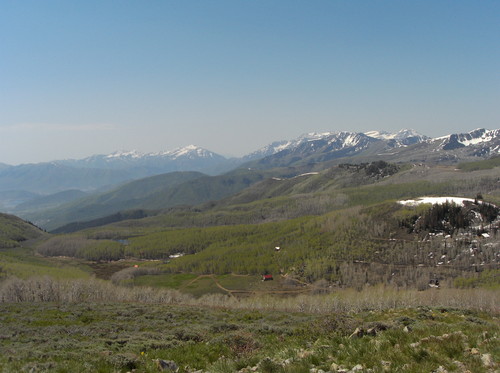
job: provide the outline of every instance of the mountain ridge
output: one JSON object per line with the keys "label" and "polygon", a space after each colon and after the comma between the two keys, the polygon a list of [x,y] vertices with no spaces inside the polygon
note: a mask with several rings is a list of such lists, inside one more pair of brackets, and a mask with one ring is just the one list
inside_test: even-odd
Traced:
{"label": "mountain ridge", "polygon": [[[261,168],[284,167],[300,164],[324,162],[354,162],[370,160],[374,158],[390,161],[412,161],[455,162],[487,157],[500,153],[500,130],[490,130],[479,128],[472,131],[433,138],[419,134],[416,130],[406,129],[393,133],[382,131],[370,131],[365,133],[345,131],[337,132],[311,132],[290,140],[277,141],[239,158],[228,158],[198,146],[190,145],[172,150],[152,153],[141,153],[137,151],[119,151],[108,154],[95,155],[77,160],[71,159],[40,163],[12,166],[4,165],[0,166],[0,193],[15,190],[47,195],[69,189],[78,189],[87,192],[129,181],[170,172],[185,171],[196,171],[211,175],[219,175],[239,167]],[[0,194],[0,205],[3,200]]]}

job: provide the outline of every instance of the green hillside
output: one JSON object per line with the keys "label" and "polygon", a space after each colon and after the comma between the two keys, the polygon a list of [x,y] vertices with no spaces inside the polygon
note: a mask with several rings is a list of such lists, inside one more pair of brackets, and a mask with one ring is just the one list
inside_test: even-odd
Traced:
{"label": "green hillside", "polygon": [[90,276],[90,269],[71,259],[62,260],[54,258],[42,257],[38,255],[34,255],[33,249],[29,248],[34,242],[48,238],[49,235],[31,224],[15,216],[0,213],[0,283],[5,279],[13,276],[19,278],[27,278],[35,276],[50,276],[54,278],[62,278],[66,279],[85,278]]}
{"label": "green hillside", "polygon": [[[438,275],[450,285],[468,283],[462,279],[476,278],[475,283],[496,283],[479,277],[473,269],[495,270],[496,237],[483,238],[474,255],[459,254],[470,250],[472,238],[448,242],[438,236],[431,241],[423,241],[424,235],[432,232],[430,227],[423,233],[408,226],[425,210],[402,207],[397,200],[429,195],[445,195],[473,197],[480,193],[491,202],[498,201],[500,194],[497,171],[460,172],[452,168],[423,168],[419,166],[397,166],[379,162],[370,164],[337,166],[321,172],[307,173],[288,178],[278,177],[264,179],[229,197],[196,206],[177,206],[146,218],[118,222],[63,236],[54,237],[38,247],[38,252],[47,256],[62,255],[91,260],[110,260],[127,259],[153,261],[141,266],[143,272],[126,272],[126,280],[137,278],[137,284],[172,284],[178,273],[221,276],[229,274],[249,276],[271,273],[280,277],[276,284],[298,280],[310,286],[320,280],[337,286],[360,287],[382,283],[415,288],[425,287],[430,279]],[[455,236],[461,232],[470,236],[478,233],[463,225],[456,228]],[[218,291],[209,280],[206,291]],[[450,258],[448,263],[441,263],[443,255]],[[489,279],[497,276],[484,272]]]}
{"label": "green hillside", "polygon": [[[103,222],[117,221],[121,219],[106,218],[110,215],[129,210],[145,210],[156,211],[182,205],[194,206],[205,202],[218,200],[235,194],[266,178],[266,173],[240,169],[223,175],[215,176],[208,176],[194,172],[180,172],[165,174],[134,181],[109,192],[89,197],[53,210],[48,210],[38,214],[28,216],[48,230],[54,230],[58,227],[57,232],[66,232],[74,229],[75,224],[71,224],[68,230],[62,226],[74,222],[83,222],[91,220],[104,218]],[[289,173],[290,170],[277,170],[276,174]]]}
{"label": "green hillside", "polygon": [[[169,190],[187,181],[199,178],[205,175],[197,172],[175,172],[146,178],[127,183],[108,192],[96,195],[89,196],[74,202],[69,203],[54,209],[45,210],[38,213],[24,215],[46,229],[50,230],[71,222],[80,221],[84,221],[103,217],[120,211],[138,208],[143,208],[149,199],[157,201],[156,195],[164,190]],[[168,207],[169,201],[163,201]],[[152,208],[160,208],[163,206],[157,206]],[[154,206],[154,202],[149,205]]]}
{"label": "green hillside", "polygon": [[465,162],[458,164],[458,168],[464,171],[468,171],[485,170],[494,168],[500,166],[500,156],[496,156],[489,159],[471,162]]}
{"label": "green hillside", "polygon": [[0,213],[0,248],[11,248],[20,246],[23,241],[31,240],[33,239],[42,237],[45,233],[37,227],[15,216],[6,214]]}

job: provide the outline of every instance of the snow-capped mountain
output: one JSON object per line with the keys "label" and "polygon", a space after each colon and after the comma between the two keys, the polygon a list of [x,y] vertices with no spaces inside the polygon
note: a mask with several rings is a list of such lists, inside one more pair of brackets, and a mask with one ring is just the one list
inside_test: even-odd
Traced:
{"label": "snow-capped mountain", "polygon": [[331,132],[319,133],[313,132],[301,136],[292,140],[280,142],[276,142],[252,154],[257,161],[260,167],[278,167],[289,166],[297,162],[321,162],[338,158],[356,155],[366,149],[372,144],[381,141],[381,140],[368,136],[362,133],[348,132]]}
{"label": "snow-capped mountain", "polygon": [[8,166],[0,170],[0,192],[14,190],[24,190],[36,193],[48,194],[70,189],[76,189],[88,191],[109,186],[127,181],[170,172],[181,171],[197,171],[213,175],[227,171],[232,168],[234,163],[222,156],[202,148],[192,145],[172,150],[154,153],[142,153],[135,150],[129,151],[118,151],[108,154],[95,155],[82,159],[60,160],[44,163],[14,166]]}
{"label": "snow-capped mountain", "polygon": [[357,160],[368,161],[375,158],[399,162],[429,161],[438,162],[457,162],[496,154],[500,154],[500,130],[492,130],[479,129],[463,134],[454,134],[434,139],[419,133],[411,129],[403,129],[395,133],[391,133],[383,131],[370,131],[365,133],[343,132],[309,133],[292,140],[275,142],[251,154],[247,157],[254,160],[251,167],[281,167],[296,164],[314,163],[350,157],[349,163]]}
{"label": "snow-capped mountain", "polygon": [[345,162],[365,162],[375,159],[381,159],[393,162],[423,162],[427,161],[453,163],[487,157],[500,154],[500,130],[477,129],[467,133],[455,134],[432,139],[409,128],[393,133],[378,131],[372,131],[364,133],[352,132],[311,132],[290,140],[276,141],[244,157],[228,159],[218,154],[194,145],[153,153],[142,153],[138,151],[119,151],[108,154],[94,155],[80,160],[61,160],[47,163],[13,166],[0,164],[0,191],[21,190],[46,194],[70,189],[91,190],[139,178],[175,171],[196,171],[213,175],[222,173],[243,165],[247,167],[267,168],[317,164],[327,161],[344,162],[343,158],[349,157]]}
{"label": "snow-capped mountain", "polygon": [[212,158],[210,159],[217,158],[224,158],[217,154],[203,148],[194,145],[190,145],[185,147],[175,149],[171,151],[161,154],[172,159],[178,159],[183,158],[187,159]]}
{"label": "snow-capped mountain", "polygon": [[439,143],[439,148],[443,150],[454,150],[468,147],[473,150],[473,153],[478,156],[483,156],[489,154],[498,154],[500,151],[500,130],[477,129],[467,133],[455,134],[437,138],[432,141],[435,143]]}
{"label": "snow-capped mountain", "polygon": [[370,131],[365,133],[347,132],[313,132],[302,135],[292,140],[276,141],[242,158],[247,161],[264,158],[285,151],[290,152],[309,149],[308,154],[314,149],[324,151],[337,151],[349,149],[350,153],[357,152],[366,147],[375,140],[379,140],[386,141],[388,147],[406,146],[426,141],[431,138],[420,134],[414,130],[410,129],[403,129],[396,133],[391,133],[384,131]]}
{"label": "snow-capped mountain", "polygon": [[395,133],[391,133],[384,131],[373,131],[365,132],[365,135],[375,138],[389,141],[388,145],[392,147],[406,146],[415,144],[420,143],[431,139],[427,136],[423,135],[412,129],[403,129]]}
{"label": "snow-capped mountain", "polygon": [[401,129],[401,130],[395,133],[391,133],[386,131],[375,131],[377,130],[365,132],[364,134],[368,136],[380,139],[389,140],[395,139],[402,140],[407,138],[416,137],[429,138],[426,136],[424,136],[420,134],[416,131],[412,129]]}
{"label": "snow-capped mountain", "polygon": [[79,160],[66,160],[56,161],[56,163],[62,164],[74,167],[85,168],[110,169],[122,169],[138,167],[145,169],[153,169],[160,172],[179,171],[178,163],[183,163],[182,168],[187,168],[196,171],[210,169],[211,166],[225,161],[227,159],[222,156],[200,147],[193,145],[179,148],[169,151],[165,151],[150,153],[142,153],[136,150],[128,151],[118,151],[108,154],[95,155]]}
{"label": "snow-capped mountain", "polygon": [[405,146],[425,141],[430,138],[420,134],[414,130],[408,129],[403,129],[396,133],[391,133],[384,131],[370,131],[365,133],[349,132],[325,132],[321,133],[315,132],[305,134],[295,139],[286,141],[277,141],[250,154],[245,158],[256,159],[272,155],[285,150],[291,151],[294,149],[302,148],[309,146],[309,147],[318,148],[319,144],[328,144],[329,148],[324,150],[338,151],[344,149],[349,149],[353,151],[358,151],[365,147],[374,140],[380,140],[387,141],[389,146]]}
{"label": "snow-capped mountain", "polygon": [[280,152],[284,150],[296,148],[296,147],[305,142],[309,142],[317,140],[321,140],[326,138],[334,134],[333,132],[328,132],[322,133],[312,132],[307,134],[304,134],[295,139],[278,141],[272,143],[262,148],[243,157],[244,160],[251,160],[263,158]]}

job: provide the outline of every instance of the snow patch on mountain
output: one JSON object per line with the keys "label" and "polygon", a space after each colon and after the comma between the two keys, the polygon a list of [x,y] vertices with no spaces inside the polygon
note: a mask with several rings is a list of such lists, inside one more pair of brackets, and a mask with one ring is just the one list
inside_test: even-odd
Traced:
{"label": "snow patch on mountain", "polygon": [[203,148],[199,147],[195,145],[188,145],[188,146],[177,148],[171,151],[167,151],[162,153],[163,156],[168,157],[174,160],[176,159],[183,158],[195,159],[198,158],[213,158],[216,156],[215,153],[209,151]]}
{"label": "snow patch on mountain", "polygon": [[453,134],[436,138],[431,141],[440,142],[439,147],[444,150],[451,150],[468,147],[487,147],[479,150],[482,153],[489,153],[498,152],[500,139],[500,130],[488,130],[483,128],[479,128],[467,133]]}
{"label": "snow patch on mountain", "polygon": [[129,160],[138,160],[159,157],[174,160],[181,158],[187,158],[191,159],[202,158],[214,158],[216,154],[198,146],[194,145],[189,145],[184,147],[180,147],[173,150],[167,151],[144,153],[134,150],[129,151],[125,150],[118,151],[105,155],[96,155],[83,159],[83,161],[92,161],[97,159],[101,159],[110,161]]}
{"label": "snow patch on mountain", "polygon": [[405,205],[414,206],[422,204],[438,204],[453,203],[457,205],[461,205],[463,206],[465,202],[474,202],[475,200],[470,198],[454,197],[447,196],[449,197],[422,197],[415,199],[405,200],[399,201],[400,204]]}
{"label": "snow patch on mountain", "polygon": [[363,133],[370,137],[382,140],[389,141],[389,147],[404,147],[429,140],[429,137],[422,135],[416,131],[412,129],[403,129],[395,133],[390,133],[386,131],[370,131]]}
{"label": "snow patch on mountain", "polygon": [[117,151],[107,155],[105,155],[105,158],[109,159],[118,158],[134,158],[136,159],[144,157],[144,154],[135,150],[128,151],[122,150],[121,151]]}

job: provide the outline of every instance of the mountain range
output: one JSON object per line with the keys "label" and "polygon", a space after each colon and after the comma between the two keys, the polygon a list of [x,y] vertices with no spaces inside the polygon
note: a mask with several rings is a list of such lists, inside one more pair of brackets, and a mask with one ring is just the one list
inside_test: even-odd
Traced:
{"label": "mountain range", "polygon": [[[97,155],[77,160],[60,160],[44,163],[13,166],[0,164],[0,211],[22,214],[31,213],[78,199],[88,194],[100,194],[113,191],[119,186],[142,178],[174,172],[203,172],[204,176],[224,175],[231,170],[239,168],[262,170],[294,167],[301,172],[313,171],[342,163],[358,163],[376,160],[395,162],[427,162],[451,164],[461,161],[483,159],[500,153],[500,130],[477,129],[469,132],[433,138],[420,134],[413,130],[406,129],[395,133],[372,131],[364,133],[344,132],[309,133],[292,140],[274,142],[241,158],[227,158],[205,149],[192,145],[170,151],[146,154],[135,151],[123,151],[105,155]],[[210,192],[199,202],[217,197],[217,193]],[[243,182],[235,183],[241,187],[247,184]],[[138,205],[129,203],[132,209]],[[182,204],[190,200],[184,198]],[[100,203],[94,200],[93,205]],[[167,203],[163,207],[172,205]]]}

